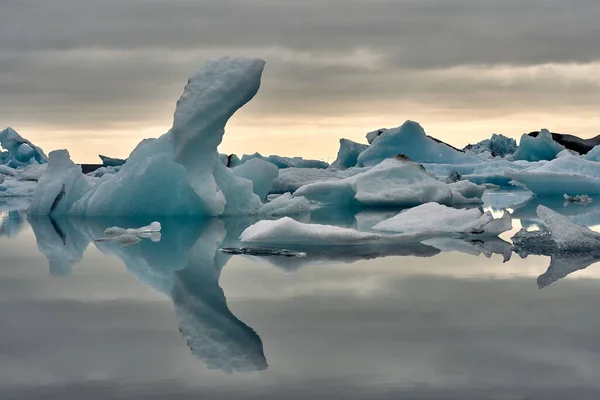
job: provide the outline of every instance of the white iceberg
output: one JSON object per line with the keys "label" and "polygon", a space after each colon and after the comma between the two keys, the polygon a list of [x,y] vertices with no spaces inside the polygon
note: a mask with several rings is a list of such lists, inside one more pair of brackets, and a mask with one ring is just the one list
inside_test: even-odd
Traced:
{"label": "white iceberg", "polygon": [[279,175],[279,169],[272,163],[256,158],[257,159],[252,159],[232,169],[235,175],[242,178],[250,180],[253,185],[253,191],[261,200],[266,198],[275,180]]}
{"label": "white iceberg", "polygon": [[430,202],[451,205],[456,203],[465,204],[465,198],[464,194],[470,195],[479,191],[467,183],[463,183],[453,186],[444,183],[430,176],[420,164],[395,157],[385,160],[371,169],[348,178],[318,182],[306,185],[298,189],[293,195],[298,196],[303,196],[312,201],[325,205],[359,205],[377,207],[410,207]]}
{"label": "white iceberg", "polygon": [[331,168],[343,170],[356,166],[359,154],[366,150],[370,146],[363,144],[357,143],[348,139],[341,138],[340,141],[340,147],[337,156],[336,160],[331,164]]}
{"label": "white iceberg", "polygon": [[427,135],[421,126],[417,122],[407,121],[401,126],[396,128],[383,131],[370,146],[358,156],[358,166],[372,166],[378,164],[388,158],[401,154],[408,156],[411,160],[421,163],[436,163],[455,164],[476,163],[482,160],[474,155],[465,153],[446,144],[435,140]]}
{"label": "white iceberg", "polygon": [[537,214],[543,221],[546,228],[550,232],[550,237],[559,251],[596,251],[600,249],[600,233],[594,231],[584,226],[576,224],[570,221],[564,216],[540,204],[537,209]]}
{"label": "white iceberg", "polygon": [[512,156],[514,160],[538,161],[545,160],[553,160],[561,152],[566,148],[554,140],[553,139],[552,135],[547,129],[542,129],[539,135],[535,137],[530,136],[526,134],[522,135],[518,149]]}
{"label": "white iceberg", "polygon": [[136,235],[149,233],[160,232],[162,228],[161,223],[157,221],[155,221],[148,225],[138,228],[132,228],[110,227],[105,229],[104,234],[105,236],[110,237],[118,236],[127,234],[132,235]]}
{"label": "white iceberg", "polygon": [[506,210],[502,218],[495,220],[489,211],[484,213],[479,209],[457,209],[434,203],[428,203],[401,212],[396,216],[375,225],[372,230],[387,232],[400,233],[424,233],[430,236],[444,236],[450,234],[458,234],[488,236],[496,236],[503,232],[512,229],[512,217]]}

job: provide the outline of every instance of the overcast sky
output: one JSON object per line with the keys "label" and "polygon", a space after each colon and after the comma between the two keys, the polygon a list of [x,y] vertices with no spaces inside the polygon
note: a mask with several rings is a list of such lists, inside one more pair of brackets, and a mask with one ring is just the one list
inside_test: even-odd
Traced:
{"label": "overcast sky", "polygon": [[189,75],[207,59],[216,56],[258,56],[268,61],[257,97],[231,120],[220,151],[240,154],[254,152],[322,158],[335,157],[340,136],[363,142],[368,130],[399,125],[407,119],[419,121],[429,134],[459,146],[488,137],[495,132],[518,137],[521,133],[542,128],[589,137],[600,133],[600,1],[594,0],[101,0],[1,0],[0,5],[0,126],[11,126],[47,151],[67,147],[77,162],[97,162],[96,153],[126,157],[141,138],[159,136],[169,129],[176,101]]}

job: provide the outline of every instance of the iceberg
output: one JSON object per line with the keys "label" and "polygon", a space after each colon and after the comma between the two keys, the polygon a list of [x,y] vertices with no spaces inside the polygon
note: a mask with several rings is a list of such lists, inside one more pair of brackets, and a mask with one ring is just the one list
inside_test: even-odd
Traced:
{"label": "iceberg", "polygon": [[[600,250],[600,234],[584,226],[573,223],[569,219],[545,206],[541,205],[537,208],[537,215],[542,219],[547,230],[550,238],[556,247],[558,251],[565,252],[575,252],[596,251]],[[541,234],[533,234],[538,236]]]}
{"label": "iceberg", "polygon": [[374,166],[386,159],[401,154],[405,155],[415,162],[424,163],[465,164],[482,162],[482,160],[474,155],[465,153],[444,143],[427,136],[422,127],[417,122],[407,121],[401,126],[396,128],[383,131],[371,145],[358,156],[357,166]]}
{"label": "iceberg", "polygon": [[492,157],[503,157],[515,153],[517,149],[517,143],[515,139],[499,134],[493,134],[490,139],[486,139],[475,144],[469,144],[462,150],[466,151],[470,151],[476,154],[481,154],[489,152]]}
{"label": "iceberg", "polygon": [[47,163],[48,160],[42,149],[36,146],[28,140],[22,137],[13,129],[9,127],[0,132],[0,145],[7,151],[3,152],[0,152],[0,164],[15,168],[22,167],[33,164],[40,164]]}
{"label": "iceberg", "polygon": [[[600,134],[592,138],[584,139],[570,134],[550,133],[554,141],[560,144],[566,148],[575,152],[579,154],[586,154],[592,150],[596,146],[600,145]],[[527,134],[532,137],[537,137],[542,132],[538,131]]]}
{"label": "iceberg", "polygon": [[252,159],[240,165],[233,168],[233,172],[236,176],[252,181],[253,191],[261,200],[264,200],[269,192],[275,180],[279,175],[279,169],[272,163],[256,158],[257,159]]}
{"label": "iceberg", "polygon": [[104,235],[108,237],[113,237],[122,235],[126,234],[133,235],[143,234],[147,233],[160,232],[162,227],[160,222],[155,221],[150,224],[146,226],[139,228],[132,228],[110,227],[104,231]]}
{"label": "iceberg", "polygon": [[123,165],[127,160],[117,158],[113,158],[106,156],[102,155],[98,155],[101,160],[104,167],[119,167]]}
{"label": "iceberg", "polygon": [[72,163],[67,152],[59,153],[54,152],[55,164],[61,168],[48,168],[48,172],[41,178],[29,212],[35,214],[66,214],[92,216],[113,215],[202,215],[209,216],[249,214],[259,209],[263,205],[260,199],[253,191],[252,182],[236,175],[219,161],[217,149],[222,140],[226,123],[236,111],[254,97],[259,88],[265,62],[259,59],[224,58],[209,61],[190,78],[176,106],[172,129],[160,138],[143,140],[136,148],[118,173],[104,176],[92,182],[81,177],[81,168]]}
{"label": "iceberg", "polygon": [[465,200],[461,192],[470,195],[477,191],[467,184],[459,184],[453,187],[430,176],[420,164],[398,157],[385,160],[371,169],[348,178],[318,182],[306,185],[298,189],[293,195],[298,196],[303,196],[312,201],[325,205],[368,206],[375,207],[410,207],[430,202],[435,202],[450,205],[457,203],[464,204]]}
{"label": "iceberg", "polygon": [[336,160],[331,164],[331,168],[343,170],[356,166],[359,154],[366,150],[370,146],[363,144],[357,143],[353,141],[346,139],[342,138],[340,141],[340,147],[337,156]]}
{"label": "iceberg", "polygon": [[329,167],[329,164],[323,161],[318,160],[314,160],[304,159],[300,157],[285,157],[274,155],[267,156],[263,156],[259,153],[255,153],[250,155],[243,155],[241,161],[241,165],[250,160],[257,158],[271,163],[275,165],[280,169],[293,168],[308,168],[325,169]]}
{"label": "iceberg", "polygon": [[290,193],[286,193],[263,205],[256,213],[257,215],[264,216],[278,216],[293,215],[308,212],[311,210],[311,202],[303,197],[293,197]]}
{"label": "iceberg", "polygon": [[514,160],[538,161],[545,160],[553,160],[561,151],[565,150],[565,147],[553,140],[552,136],[548,130],[542,129],[539,135],[533,137],[526,134],[522,135],[518,149],[513,155]]}
{"label": "iceberg", "polygon": [[388,130],[387,128],[382,128],[377,130],[369,132],[366,134],[366,138],[369,145],[373,143],[382,133]]}
{"label": "iceberg", "polygon": [[345,170],[325,169],[303,168],[290,168],[280,170],[279,176],[275,181],[271,189],[270,194],[282,194],[288,192],[293,193],[301,187],[313,183],[332,180],[340,180],[366,171],[370,168],[352,168]]}
{"label": "iceberg", "polygon": [[512,229],[512,217],[506,210],[501,219],[494,219],[490,212],[483,212],[479,209],[457,209],[434,203],[427,203],[404,211],[394,217],[376,224],[372,229],[378,231],[398,233],[425,233],[431,237],[455,234],[490,236],[495,236]]}
{"label": "iceberg", "polygon": [[551,195],[562,196],[566,194],[570,196],[579,195],[589,195],[600,194],[600,163],[589,161],[583,158],[566,153],[562,153],[560,157],[548,162],[542,162],[532,165],[528,168],[518,171],[506,172],[507,176],[537,195]]}

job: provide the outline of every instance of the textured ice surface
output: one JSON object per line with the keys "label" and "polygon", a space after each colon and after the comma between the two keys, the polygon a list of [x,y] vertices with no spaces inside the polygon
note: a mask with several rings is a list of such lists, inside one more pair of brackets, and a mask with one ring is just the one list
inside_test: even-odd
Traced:
{"label": "textured ice surface", "polygon": [[448,177],[451,173],[455,172],[459,174],[462,179],[470,181],[477,184],[484,184],[488,183],[506,187],[510,186],[509,183],[512,179],[506,175],[506,173],[519,171],[536,164],[524,161],[519,161],[513,162],[506,160],[493,160],[487,162],[481,161],[469,164],[423,164],[427,171],[437,177],[442,178]]}
{"label": "textured ice surface", "polygon": [[[377,207],[410,207],[429,202],[436,202],[451,205],[457,200],[460,205],[465,203],[464,197],[460,194],[462,189],[465,193],[472,194],[471,186],[467,187],[468,183],[458,185],[454,188],[428,175],[420,164],[395,158],[391,158],[384,161],[365,172],[343,179],[324,181],[306,185],[297,190],[294,195],[303,196],[312,201],[325,205],[359,205]],[[458,194],[455,199],[454,193]]]}
{"label": "textured ice surface", "polygon": [[532,165],[528,168],[520,171],[507,172],[506,175],[521,184],[534,193],[538,195],[556,195],[561,197],[565,194],[571,196],[583,194],[591,195],[594,194],[600,194],[600,163],[586,160],[586,159],[568,154],[567,154],[548,162],[542,162]]}
{"label": "textured ice surface", "polygon": [[377,130],[369,132],[366,134],[366,138],[368,143],[371,144],[384,132],[388,130],[387,128],[382,128]]}
{"label": "textured ice surface", "polygon": [[484,213],[479,209],[457,209],[434,203],[427,203],[422,205],[403,211],[396,216],[379,223],[373,227],[374,230],[398,233],[425,233],[430,236],[441,236],[449,234],[467,234],[495,236],[512,228],[512,218],[507,211],[502,218],[495,220],[489,212]]}
{"label": "textured ice surface", "polygon": [[233,168],[234,174],[239,177],[250,180],[253,185],[253,191],[259,198],[264,200],[269,192],[275,180],[279,175],[279,169],[272,163],[256,158],[257,159],[252,159],[240,165]]}
{"label": "textured ice surface", "polygon": [[388,158],[403,154],[409,157],[412,161],[423,163],[436,163],[455,164],[476,163],[481,161],[478,157],[457,150],[443,143],[440,143],[427,136],[424,130],[418,123],[411,121],[406,121],[402,126],[384,131],[373,142],[370,147],[359,155],[357,165],[362,166],[373,166]]}
{"label": "textured ice surface", "polygon": [[504,157],[507,155],[515,153],[517,149],[517,143],[515,139],[499,134],[493,134],[490,139],[486,139],[475,144],[466,146],[464,150],[472,151],[473,153],[480,154],[488,152],[493,157]]}
{"label": "textured ice surface", "polygon": [[7,151],[3,152],[0,152],[0,164],[6,165],[13,168],[21,167],[32,164],[42,164],[47,162],[48,160],[43,151],[28,140],[20,136],[16,131],[9,127],[1,131],[0,132],[0,145]]}
{"label": "textured ice surface", "polygon": [[274,155],[267,156],[263,156],[259,153],[255,153],[250,155],[244,155],[241,160],[241,165],[249,160],[257,158],[267,161],[275,165],[280,169],[293,168],[309,168],[324,169],[329,167],[329,164],[323,161],[317,160],[304,159],[300,157],[285,157]]}
{"label": "textured ice surface", "polygon": [[138,228],[132,228],[110,227],[104,230],[104,236],[118,236],[126,234],[135,235],[148,233],[159,232],[161,231],[161,222],[155,221],[148,225]]}
{"label": "textured ice surface", "polygon": [[567,203],[571,203],[587,205],[592,203],[594,201],[593,200],[590,196],[586,195],[582,195],[570,196],[566,194],[563,195],[563,196],[566,202]]}
{"label": "textured ice surface", "polygon": [[552,160],[562,151],[566,148],[553,140],[551,133],[544,128],[537,137],[533,137],[526,134],[523,134],[520,141],[519,147],[513,155],[514,160],[538,161],[545,160]]}
{"label": "textured ice surface", "polygon": [[342,138],[340,141],[340,147],[337,156],[336,160],[331,164],[331,168],[340,169],[342,170],[356,166],[358,157],[360,153],[366,150],[370,146],[363,144],[357,143],[353,141],[346,139]]}
{"label": "textured ice surface", "polygon": [[324,181],[339,180],[367,171],[370,168],[351,168],[346,170],[324,169],[302,168],[290,168],[280,170],[278,177],[273,184],[270,193],[275,194],[280,194],[288,192],[293,193],[299,188],[308,184]]}
{"label": "textured ice surface", "polygon": [[595,232],[584,226],[573,223],[564,216],[544,206],[540,205],[537,209],[537,214],[544,222],[545,226],[550,233],[552,239],[560,251],[579,251],[600,250],[600,233]]}

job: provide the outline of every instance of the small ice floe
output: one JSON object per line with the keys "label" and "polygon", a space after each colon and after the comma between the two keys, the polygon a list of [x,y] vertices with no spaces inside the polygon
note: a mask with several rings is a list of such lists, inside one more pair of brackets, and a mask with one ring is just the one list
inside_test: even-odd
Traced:
{"label": "small ice floe", "polygon": [[563,196],[565,200],[564,207],[568,206],[570,204],[590,205],[594,200],[588,195],[580,195],[570,196],[566,194],[563,195]]}
{"label": "small ice floe", "polygon": [[161,239],[161,223],[155,221],[149,225],[138,228],[129,228],[113,227],[107,228],[104,232],[104,237],[94,240],[97,242],[113,242],[125,245],[131,245],[139,243],[143,239],[148,239],[154,242],[159,242]]}
{"label": "small ice floe", "polygon": [[273,249],[257,247],[242,247],[240,248],[222,248],[218,250],[224,253],[236,255],[264,256],[271,256],[294,257],[305,257],[307,253],[303,252],[299,252],[282,249]]}

